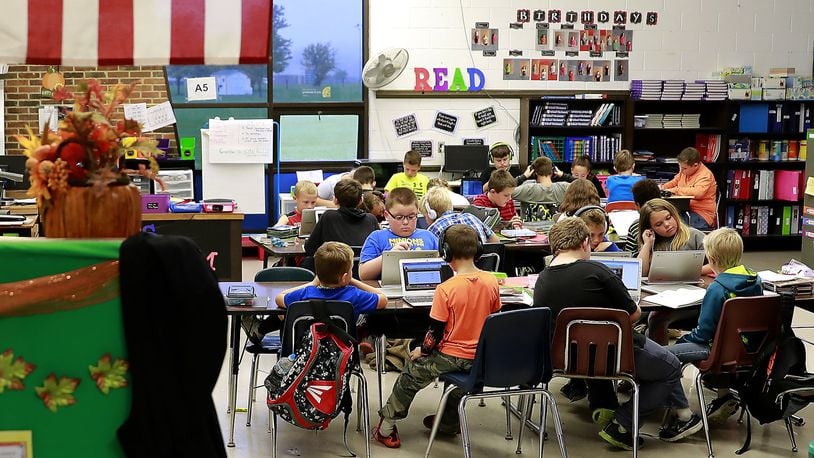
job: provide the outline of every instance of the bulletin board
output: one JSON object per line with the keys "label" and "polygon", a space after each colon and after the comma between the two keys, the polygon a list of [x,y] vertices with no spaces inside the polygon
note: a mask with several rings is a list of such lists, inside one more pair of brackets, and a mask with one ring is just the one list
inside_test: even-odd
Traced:
{"label": "bulletin board", "polygon": [[[91,376],[90,366],[100,367],[100,359],[109,354],[112,362],[127,359],[117,281],[98,287],[108,293],[95,296],[101,300],[70,310],[62,308],[46,312],[40,298],[33,306],[25,305],[25,310],[40,312],[23,317],[9,307],[10,300],[0,300],[0,366],[13,364],[25,374],[22,378],[10,378],[8,369],[0,379],[0,431],[31,431],[33,449],[39,457],[70,456],[124,456],[116,437],[116,431],[129,415],[132,391],[127,387],[109,388],[105,395]],[[8,290],[10,283],[102,265],[118,258],[120,241],[82,241],[5,239],[0,244],[0,286],[0,294]],[[54,405],[53,412],[38,395],[37,388],[46,388],[48,378],[52,373],[55,383],[64,382],[67,389],[55,397],[70,405]],[[56,286],[53,291],[46,290],[45,295],[58,293]],[[73,389],[70,380],[79,381]],[[125,379],[129,379],[129,373],[124,372]]]}
{"label": "bulletin board", "polygon": [[175,108],[176,126],[179,145],[181,138],[188,137],[195,138],[195,168],[201,170],[202,166],[201,157],[201,143],[200,130],[208,128],[209,119],[217,117],[224,119],[231,117],[238,119],[264,119],[268,118],[268,108],[237,108],[210,107],[206,108]]}

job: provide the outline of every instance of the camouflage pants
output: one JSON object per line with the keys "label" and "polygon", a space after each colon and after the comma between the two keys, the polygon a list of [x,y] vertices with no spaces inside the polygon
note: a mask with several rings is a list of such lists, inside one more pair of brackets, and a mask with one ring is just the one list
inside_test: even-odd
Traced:
{"label": "camouflage pants", "polygon": [[[446,355],[435,350],[432,354],[409,362],[396,381],[391,394],[383,408],[379,412],[380,416],[390,421],[400,420],[406,418],[410,407],[418,391],[424,388],[433,382],[435,378],[444,373],[459,371],[469,371],[472,366],[472,360]],[[460,425],[457,410],[458,404],[464,393],[457,389],[449,395],[439,428],[443,432],[453,433],[458,431]]]}

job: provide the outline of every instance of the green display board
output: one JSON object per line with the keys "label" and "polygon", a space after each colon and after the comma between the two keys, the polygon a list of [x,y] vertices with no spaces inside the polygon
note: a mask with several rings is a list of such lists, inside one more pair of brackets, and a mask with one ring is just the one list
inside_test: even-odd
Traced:
{"label": "green display board", "polygon": [[[109,355],[113,361],[127,358],[118,288],[118,266],[110,262],[118,259],[120,241],[69,241],[61,240],[0,238],[0,360],[0,430],[30,430],[33,434],[33,449],[36,457],[109,457],[124,456],[116,437],[116,431],[130,412],[131,390],[126,387],[109,389],[107,394],[103,393],[91,376],[89,366],[98,366],[103,355]],[[94,283],[102,270],[115,273],[83,303],[66,310],[68,301],[50,297],[62,289],[55,283],[43,283],[43,277],[77,271],[70,279],[63,275],[59,281]],[[69,394],[75,403],[50,410],[35,388],[44,386],[49,374],[80,380],[75,390]],[[8,380],[9,351],[13,356],[13,363],[19,358],[35,366],[23,380],[21,390],[3,383]],[[9,309],[11,285],[22,286],[23,294],[31,294],[35,306]],[[38,288],[26,290],[25,283],[13,283],[33,279]],[[37,314],[18,316],[36,310]],[[107,295],[97,293],[100,289],[106,290]],[[6,375],[1,374],[5,360]],[[44,312],[49,307],[57,310]],[[20,292],[13,297],[19,299]]]}
{"label": "green display board", "polygon": [[195,168],[201,170],[201,138],[200,129],[207,128],[209,119],[216,117],[223,119],[228,119],[231,117],[235,119],[268,119],[268,108],[176,108],[174,111],[176,119],[176,126],[179,138],[196,138],[194,149]]}

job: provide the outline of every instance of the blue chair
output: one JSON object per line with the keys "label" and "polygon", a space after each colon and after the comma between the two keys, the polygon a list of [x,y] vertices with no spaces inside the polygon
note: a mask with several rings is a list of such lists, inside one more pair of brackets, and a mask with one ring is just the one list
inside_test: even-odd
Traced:
{"label": "blue chair", "polygon": [[[244,351],[252,355],[252,362],[249,385],[249,394],[247,410],[247,419],[246,426],[251,427],[253,404],[256,399],[255,392],[257,387],[257,374],[258,366],[257,362],[260,355],[265,354],[273,354],[277,355],[281,347],[281,342],[279,333],[274,333],[265,336],[260,344],[254,344],[247,340]],[[298,267],[272,267],[261,270],[257,272],[254,278],[254,282],[283,282],[287,281],[296,282],[305,282],[312,281],[315,277],[314,273],[309,270]],[[252,319],[259,319],[255,317]]]}
{"label": "blue chair", "polygon": [[[465,411],[466,403],[472,399],[518,395],[528,400],[521,415],[521,429],[517,440],[522,441],[523,426],[527,421],[531,396],[539,393],[550,403],[562,457],[567,456],[558,410],[554,398],[547,390],[547,384],[552,375],[551,356],[549,335],[550,325],[550,308],[532,308],[494,314],[488,317],[482,330],[472,367],[469,372],[444,373],[438,378],[447,384],[440,400],[425,456],[429,456],[447,400],[453,390],[459,389],[465,392],[458,407],[465,458],[471,457],[471,447]],[[539,453],[542,457],[544,440],[541,432]],[[545,414],[541,414],[540,431],[544,431]],[[487,387],[495,390],[485,391]]]}

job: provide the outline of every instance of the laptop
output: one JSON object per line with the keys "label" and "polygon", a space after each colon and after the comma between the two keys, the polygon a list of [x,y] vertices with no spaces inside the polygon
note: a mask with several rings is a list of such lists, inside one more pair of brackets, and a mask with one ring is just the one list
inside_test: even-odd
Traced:
{"label": "laptop", "polygon": [[654,251],[651,256],[651,262],[649,275],[645,282],[647,285],[691,283],[699,283],[702,268],[704,261],[704,253],[701,249],[696,251]]}
{"label": "laptop", "polygon": [[632,299],[638,304],[641,297],[641,276],[642,268],[640,259],[629,257],[616,257],[596,256],[592,252],[590,260],[602,263],[621,279]]}
{"label": "laptop", "polygon": [[590,252],[591,259],[602,257],[611,258],[628,258],[632,257],[633,253],[628,251],[618,251],[614,252],[605,251],[601,252]]}
{"label": "laptop", "polygon": [[435,290],[442,282],[442,268],[446,263],[442,258],[427,258],[425,259],[403,259],[399,260],[403,301],[414,307],[426,307],[432,305]]}
{"label": "laptop", "polygon": [[380,283],[382,293],[389,298],[395,298],[402,297],[400,259],[415,259],[438,258],[438,252],[434,250],[393,251],[391,250],[382,252],[382,274]]}
{"label": "laptop", "polygon": [[319,207],[311,209],[303,209],[302,213],[302,217],[299,230],[299,237],[306,238],[312,233],[319,219],[326,211],[335,210],[335,208]]}

